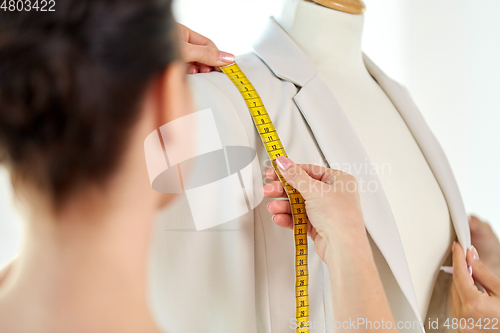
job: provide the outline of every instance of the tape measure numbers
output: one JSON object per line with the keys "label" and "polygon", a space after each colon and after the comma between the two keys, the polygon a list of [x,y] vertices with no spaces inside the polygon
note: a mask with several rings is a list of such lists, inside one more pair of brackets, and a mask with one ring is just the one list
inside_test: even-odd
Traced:
{"label": "tape measure numbers", "polygon": [[296,274],[295,283],[296,313],[297,326],[296,333],[310,333],[307,324],[309,320],[308,270],[307,223],[304,200],[300,193],[286,182],[276,165],[276,158],[280,156],[288,157],[276,130],[256,90],[236,63],[226,66],[220,68],[228,76],[238,89],[245,101],[247,105],[258,133],[266,149],[268,155],[289,199],[292,210],[292,215],[294,226],[295,256],[295,270]]}

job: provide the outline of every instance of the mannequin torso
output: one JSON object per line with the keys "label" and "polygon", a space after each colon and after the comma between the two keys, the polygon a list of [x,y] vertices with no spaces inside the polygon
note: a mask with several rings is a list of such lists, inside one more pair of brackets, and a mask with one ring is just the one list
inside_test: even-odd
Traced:
{"label": "mannequin torso", "polygon": [[433,289],[433,285],[441,264],[454,237],[447,205],[438,183],[413,137],[394,105],[378,84],[370,75],[363,62],[361,44],[364,16],[345,13],[305,1],[299,0],[295,11],[290,9],[290,3],[284,2],[283,11],[277,21],[312,60],[315,64],[320,74],[334,94],[351,122],[373,163],[378,166],[390,165],[389,168],[379,168],[379,176],[390,204],[401,236],[420,309],[421,315],[425,317]]}

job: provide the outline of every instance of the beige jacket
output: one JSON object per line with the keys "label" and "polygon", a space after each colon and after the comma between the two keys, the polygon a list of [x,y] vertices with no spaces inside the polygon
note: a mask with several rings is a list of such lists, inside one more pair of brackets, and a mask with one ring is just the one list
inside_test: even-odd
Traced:
{"label": "beige jacket", "polygon": [[[294,332],[289,326],[295,315],[294,284],[294,255],[292,231],[274,226],[266,209],[267,199],[252,211],[238,218],[202,231],[196,231],[185,196],[181,196],[175,203],[159,216],[155,230],[150,269],[151,299],[155,315],[163,329],[168,332],[261,333]],[[346,165],[369,163],[369,159],[360,141],[335,97],[319,75],[313,63],[271,17],[262,35],[254,44],[254,51],[237,57],[237,62],[259,93],[288,153],[296,162],[303,163]],[[420,316],[406,259],[394,218],[378,177],[362,169],[353,172],[358,179],[379,184],[379,191],[361,193],[362,206],[367,229],[371,239],[377,265],[395,317],[397,321],[426,321]],[[421,149],[435,175],[445,196],[456,233],[463,246],[467,248],[471,244],[465,210],[455,179],[444,153],[405,88],[385,75],[369,58],[364,57],[366,67],[387,94],[401,114]],[[246,105],[232,82],[221,72],[189,76],[198,110],[212,108],[223,146],[246,145],[255,149],[260,162],[260,174],[269,167],[268,158],[254,127]],[[334,332],[333,314],[327,269],[315,253],[314,244],[310,241],[309,271],[310,319],[316,327],[310,332]],[[438,283],[431,311],[444,311],[448,283]],[[220,202],[211,209],[224,209],[225,202]],[[418,327],[407,332],[422,332]]]}

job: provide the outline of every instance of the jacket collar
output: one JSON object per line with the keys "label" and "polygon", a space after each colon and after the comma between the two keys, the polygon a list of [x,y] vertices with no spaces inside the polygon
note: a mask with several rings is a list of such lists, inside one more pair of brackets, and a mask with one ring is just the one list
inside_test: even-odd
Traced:
{"label": "jacket collar", "polygon": [[[318,73],[315,65],[293,40],[277,23],[272,17],[270,17],[260,37],[254,42],[253,47],[257,54],[278,78],[291,82],[301,87],[304,85]],[[284,53],[289,56],[283,57]]]}

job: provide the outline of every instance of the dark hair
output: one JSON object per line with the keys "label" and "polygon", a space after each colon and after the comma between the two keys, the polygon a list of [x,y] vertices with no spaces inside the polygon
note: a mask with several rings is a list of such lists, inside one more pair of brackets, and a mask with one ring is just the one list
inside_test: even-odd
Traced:
{"label": "dark hair", "polygon": [[0,10],[0,158],[12,171],[13,176],[27,180],[49,195],[56,203],[60,203],[75,189],[89,183],[99,184],[105,180],[120,162],[129,129],[138,118],[140,101],[149,82],[172,62],[178,58],[177,30],[172,16],[171,0],[56,0],[55,12],[30,11],[10,12]]}

